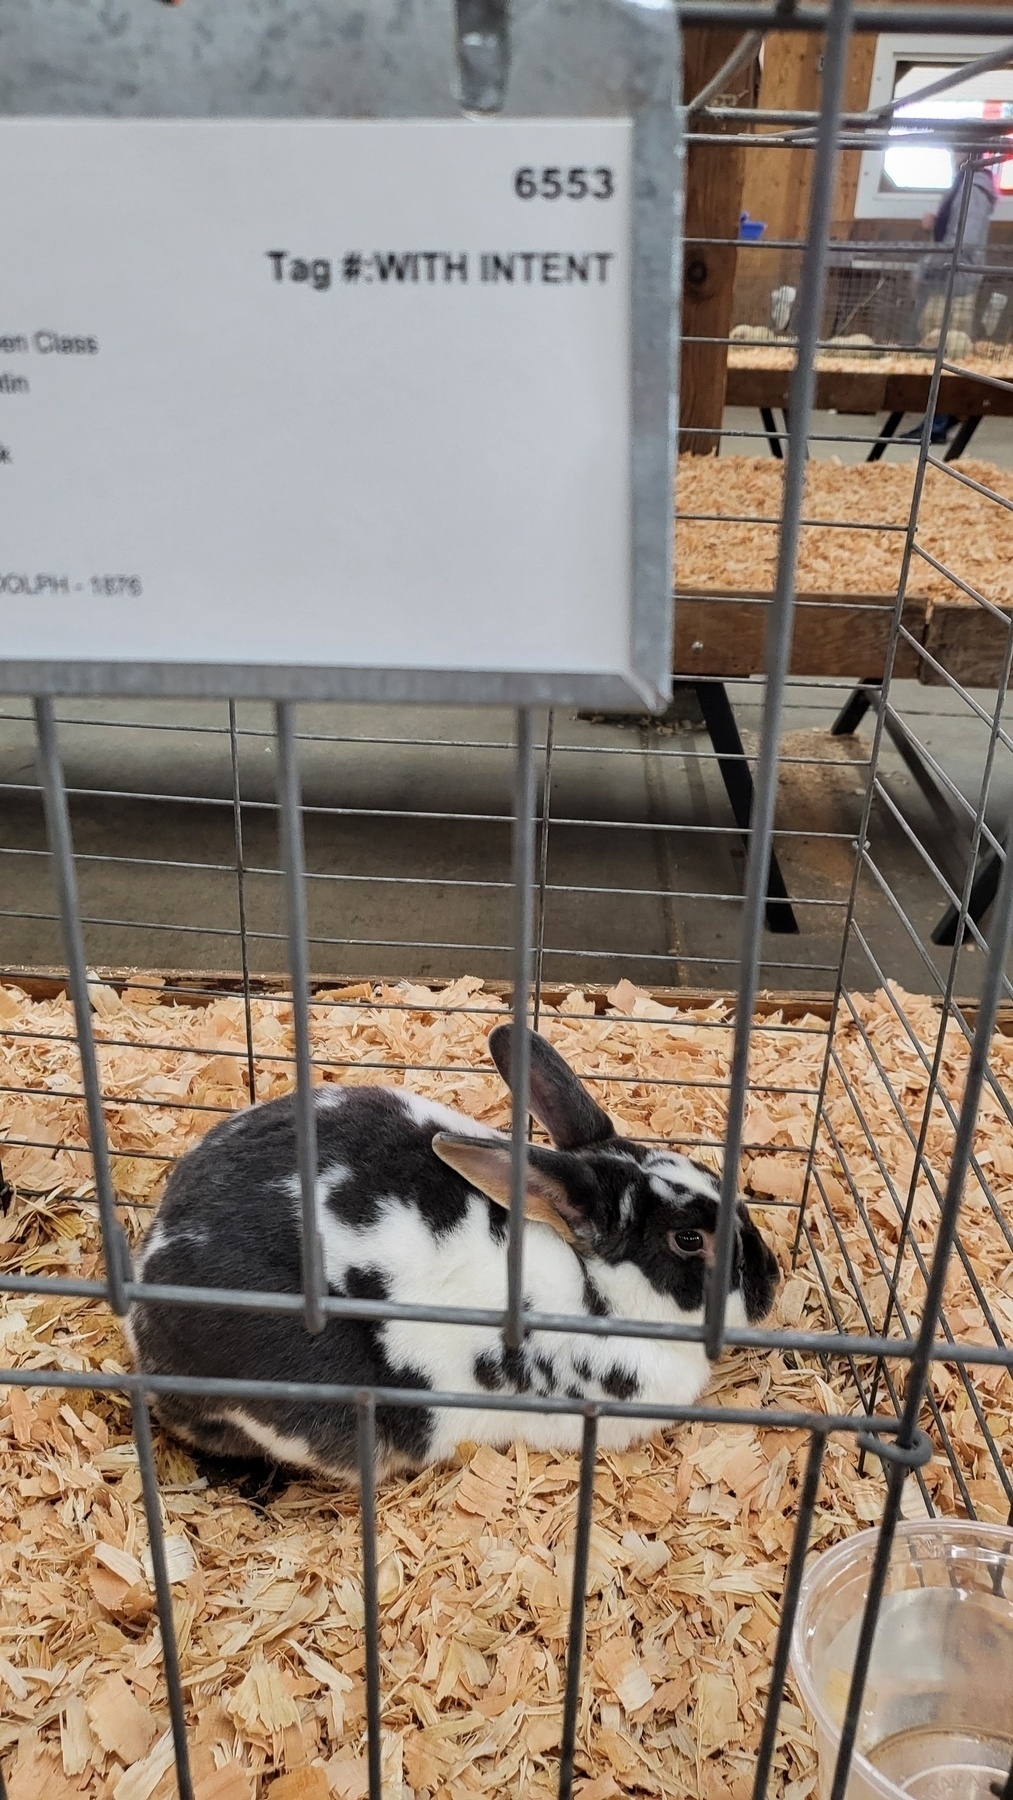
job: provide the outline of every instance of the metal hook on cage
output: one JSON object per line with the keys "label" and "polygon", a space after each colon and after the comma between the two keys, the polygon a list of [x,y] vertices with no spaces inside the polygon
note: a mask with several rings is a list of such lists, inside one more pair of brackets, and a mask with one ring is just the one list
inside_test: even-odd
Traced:
{"label": "metal hook on cage", "polygon": [[510,62],[510,37],[509,0],[456,0],[455,30],[459,104],[465,111],[487,113],[501,111],[504,102]]}
{"label": "metal hook on cage", "polygon": [[872,1431],[859,1433],[856,1442],[863,1454],[874,1454],[884,1462],[901,1468],[906,1472],[913,1472],[927,1465],[934,1455],[934,1447],[927,1433],[919,1426],[912,1431],[910,1444],[901,1443],[897,1439],[884,1437],[882,1433]]}

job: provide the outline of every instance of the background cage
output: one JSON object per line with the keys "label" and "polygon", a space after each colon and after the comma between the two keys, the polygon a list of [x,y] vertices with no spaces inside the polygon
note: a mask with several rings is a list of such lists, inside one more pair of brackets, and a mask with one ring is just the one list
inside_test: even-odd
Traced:
{"label": "background cage", "polygon": [[[876,1521],[885,1551],[901,1512],[1013,1520],[1008,1379],[1013,1361],[1009,957],[1013,879],[1006,853],[1010,606],[976,581],[964,541],[947,563],[927,545],[922,506],[930,481],[998,517],[1013,499],[930,450],[926,428],[915,458],[894,590],[873,597],[861,621],[868,664],[802,660],[813,641],[855,637],[854,596],[795,587],[802,533],[877,527],[877,516],[803,523],[807,453],[853,444],[831,421],[812,423],[834,255],[827,235],[840,150],[871,131],[841,120],[848,44],[871,23],[842,3],[800,21],[753,8],[681,7],[681,28],[716,37],[703,101],[688,75],[691,237],[696,155],[749,158],[750,109],[727,104],[756,32],[825,32],[806,245],[741,252],[740,268],[779,257],[776,286],[796,286],[773,581],[680,593],[671,714],[666,719],[10,696],[3,704],[5,1558],[2,1750],[13,1800],[32,1780],[86,1792],[88,1756],[126,1796],[172,1791],[186,1798],[229,1776],[321,1762],[332,1792],[814,1791],[816,1766],[797,1713],[783,1706],[787,1644],[807,1549]],[[180,1451],[154,1439],[148,1401],[158,1382],[126,1373],[107,1304],[120,1312],[132,1285],[124,1250],[148,1219],[166,1166],[209,1122],[252,1100],[314,1078],[407,1082],[504,1125],[508,1115],[482,1052],[486,1026],[513,1009],[564,1042],[617,1118],[721,1166],[729,1199],[740,1170],[785,1263],[778,1320],[764,1331],[726,1331],[717,1283],[703,1330],[721,1363],[706,1404],[670,1411],[679,1432],[626,1466],[595,1457],[597,1419],[625,1402],[586,1408],[582,1455],[575,1459],[465,1455],[461,1466],[376,1495],[370,1459],[376,1394],[332,1393],[360,1411],[361,1498],[304,1489],[247,1505],[226,1481],[208,1491]],[[688,244],[684,447],[706,447],[722,419],[699,414],[716,339],[707,279],[734,252],[734,232]],[[948,377],[1013,392],[1005,377],[932,360],[926,417]],[[912,614],[919,574],[932,567],[962,612]],[[938,746],[930,682],[966,746],[966,765]],[[852,1692],[832,1800],[840,1800],[855,1732],[860,1681]],[[481,1613],[494,1582],[523,1565],[522,1592]],[[140,1669],[115,1723],[106,1682]],[[494,1723],[523,1700],[537,1723],[513,1735]],[[883,1587],[874,1581],[864,1622],[867,1651]],[[466,1607],[453,1606],[439,1572],[463,1581]],[[950,32],[982,21],[935,9]],[[505,1703],[487,1716],[471,1703],[491,1691]],[[522,1090],[512,1112],[517,1141],[528,1117]],[[463,1611],[482,1614],[484,1637],[467,1634]]]}
{"label": "background cage", "polygon": [[[883,359],[923,347],[929,327],[922,327],[919,318],[918,273],[927,253],[925,244],[885,243],[833,247],[829,260],[826,295],[819,334],[825,356]],[[798,303],[802,250],[765,249],[762,240],[740,254],[745,268],[736,281],[732,334],[742,344],[791,340],[791,321]],[[951,321],[951,331],[961,330],[972,339],[974,360],[1001,365],[1008,359],[1013,324],[1009,319],[1011,271],[998,249],[991,252],[976,293],[967,295],[959,326]]]}

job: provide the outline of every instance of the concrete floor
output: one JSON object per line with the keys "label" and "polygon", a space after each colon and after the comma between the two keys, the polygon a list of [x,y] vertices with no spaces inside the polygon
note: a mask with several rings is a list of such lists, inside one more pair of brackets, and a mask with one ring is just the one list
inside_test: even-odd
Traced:
{"label": "concrete floor", "polygon": [[[308,707],[300,711],[313,970],[323,976],[509,975],[510,714],[455,710]],[[699,726],[616,725],[556,714],[547,871],[545,978],[579,983],[616,980],[728,990],[735,986],[742,917],[743,852],[708,739]],[[241,963],[230,749],[224,705],[87,702],[58,705],[76,841],[88,954],[94,964],[236,971]],[[845,684],[791,682],[778,813],[778,850],[801,930],[795,936],[764,933],[762,985],[771,990],[828,991],[839,963],[873,719],[852,739],[832,739],[828,730],[848,690]],[[953,825],[934,811],[888,743],[880,761],[890,799],[874,806],[869,845],[875,871],[861,882],[847,977],[859,988],[889,976],[913,991],[932,992],[951,955],[928,941],[946,903],[933,864],[959,878],[962,857]],[[0,956],[5,966],[61,964],[27,705],[0,701]],[[280,971],[285,959],[273,800],[275,764],[267,709],[241,707],[239,764],[250,964],[255,971]],[[897,683],[893,702],[973,806],[977,801],[988,731],[958,694]],[[813,453],[863,457],[876,422],[821,415],[814,420]],[[1013,761],[1000,749],[991,784],[988,820],[1001,831],[1013,806]],[[761,716],[761,682],[728,684],[748,752],[754,746]],[[1013,428],[994,422],[981,427],[974,453],[1013,463]],[[956,990],[974,993],[982,956],[962,950]],[[729,412],[727,429],[759,430],[758,415]],[[728,435],[725,454],[766,447]],[[996,695],[972,695],[988,715]],[[842,429],[850,444],[825,441]]]}
{"label": "concrete floor", "polygon": [[[865,461],[873,443],[885,424],[887,415],[855,415],[825,412],[813,414],[810,456],[827,458],[835,456],[844,463]],[[769,455],[769,449],[759,413],[753,409],[729,408],[725,411],[721,455]],[[1005,418],[983,418],[966,452],[967,457],[992,462],[1001,467],[1013,467],[1013,420]],[[915,462],[918,454],[918,444],[905,444],[893,439],[885,452],[884,460],[890,463]],[[907,415],[900,428],[901,433],[921,425],[921,414]],[[775,416],[777,427],[783,428],[783,418],[778,412]]]}

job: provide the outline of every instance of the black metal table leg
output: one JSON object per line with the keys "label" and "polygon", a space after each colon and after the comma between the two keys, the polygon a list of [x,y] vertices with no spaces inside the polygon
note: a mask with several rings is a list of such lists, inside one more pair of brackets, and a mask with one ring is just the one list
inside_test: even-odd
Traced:
{"label": "black metal table leg", "polygon": [[771,453],[776,459],[783,459],[783,451],[780,434],[778,431],[774,417],[773,409],[766,407],[760,407],[760,412],[764,430],[767,434]]}
{"label": "black metal table leg", "polygon": [[[693,683],[736,823],[745,835],[750,827],[754,793],[753,783],[734,713],[723,681]],[[777,934],[797,934],[799,929],[776,854],[772,848],[767,883],[766,918],[768,929]]]}
{"label": "black metal table leg", "polygon": [[866,678],[861,684],[857,685],[837,716],[831,728],[831,735],[836,736],[853,735],[866,714],[875,703],[881,683],[881,678]]}
{"label": "black metal table leg", "polygon": [[[940,863],[955,890],[962,888],[964,875],[959,868],[960,848],[969,857],[971,842],[965,819],[960,815],[923,756],[920,745],[897,715],[889,709],[884,722],[888,736],[928,802],[945,836],[938,853]],[[968,918],[978,926],[996,896],[1001,876],[1002,858],[992,850],[980,864],[972,884],[968,900]],[[834,723],[831,734],[840,736],[852,734],[868,709],[879,706],[881,698],[881,678],[870,678],[854,689]],[[931,934],[932,943],[942,947],[952,947],[956,941],[960,911],[951,904]]]}
{"label": "black metal table leg", "polygon": [[966,419],[958,429],[953,439],[947,448],[943,460],[948,463],[957,460],[965,451],[981,421],[981,415]]}
{"label": "black metal table leg", "polygon": [[905,416],[904,412],[894,412],[889,415],[881,433],[871,448],[866,460],[871,463],[880,460],[890,440],[894,438]]}
{"label": "black metal table leg", "polygon": [[[991,851],[982,864],[972,885],[968,903],[968,916],[975,925],[980,925],[982,918],[995,897],[1001,876],[1002,862],[995,851]],[[951,947],[955,944],[959,914],[958,909],[951,905],[931,934],[932,942],[940,946]]]}

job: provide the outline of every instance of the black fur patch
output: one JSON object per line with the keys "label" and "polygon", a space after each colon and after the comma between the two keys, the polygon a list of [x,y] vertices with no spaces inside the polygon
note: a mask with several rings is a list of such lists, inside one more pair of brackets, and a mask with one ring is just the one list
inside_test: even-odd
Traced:
{"label": "black fur patch", "polygon": [[373,1266],[351,1266],[345,1271],[344,1284],[344,1293],[348,1298],[384,1301],[388,1299],[390,1292],[389,1285],[379,1269]]}
{"label": "black fur patch", "polygon": [[733,1282],[742,1289],[746,1315],[750,1323],[758,1323],[766,1317],[771,1308],[780,1278],[780,1270],[776,1257],[752,1221],[744,1205],[740,1205],[740,1231],[733,1268]]}
{"label": "black fur patch", "polygon": [[611,1308],[606,1298],[585,1268],[583,1275],[583,1300],[585,1311],[592,1316],[601,1317],[607,1317],[611,1315]]}
{"label": "black fur patch", "polygon": [[[219,1286],[266,1292],[299,1293],[302,1285],[298,1206],[287,1186],[296,1165],[293,1100],[287,1097],[250,1110],[238,1130],[235,1119],[213,1129],[172,1171],[158,1214],[162,1244],[145,1260],[144,1279],[196,1287]],[[421,1369],[395,1362],[387,1355],[385,1327],[364,1321],[330,1319],[321,1334],[311,1337],[299,1316],[148,1304],[131,1309],[141,1367],[158,1374],[424,1389],[430,1384]],[[379,1212],[379,1200],[390,1192],[390,1146],[386,1165],[367,1148],[371,1130],[380,1139],[404,1118],[400,1104],[381,1088],[363,1093],[364,1106],[342,1103],[317,1109],[320,1172],[340,1164],[357,1166],[361,1147],[365,1179],[340,1183],[341,1217],[366,1223]],[[330,1470],[353,1470],[356,1465],[356,1416],[353,1406],[246,1399],[241,1407],[277,1433],[307,1443],[311,1457]],[[434,1427],[431,1409],[377,1407],[377,1447],[421,1466],[428,1460]],[[175,1397],[161,1415],[169,1428],[198,1439],[206,1450],[232,1456],[257,1452],[239,1433],[223,1432],[212,1402]],[[388,1290],[381,1271],[362,1266],[349,1274],[348,1297],[385,1298]],[[440,1222],[468,1208],[467,1190],[448,1169],[450,1194]],[[201,1242],[188,1238],[195,1224],[200,1228]],[[428,1161],[441,1168],[425,1141]]]}
{"label": "black fur patch", "polygon": [[[471,1191],[464,1179],[435,1156],[431,1142],[438,1125],[418,1123],[394,1088],[370,1087],[354,1089],[341,1103],[317,1109],[318,1163],[323,1175],[330,1164],[348,1166],[354,1173],[337,1187],[328,1204],[336,1217],[354,1226],[374,1224],[393,1190],[407,1195],[437,1239],[448,1234],[462,1222],[471,1203]],[[287,1099],[270,1104],[288,1106]]]}
{"label": "black fur patch", "polygon": [[507,1211],[496,1202],[488,1199],[489,1233],[493,1242],[498,1245],[504,1243],[508,1235],[509,1223],[509,1216]]}
{"label": "black fur patch", "polygon": [[504,1346],[501,1365],[505,1386],[509,1386],[516,1394],[529,1393],[532,1384],[528,1360],[524,1350]]}
{"label": "black fur patch", "polygon": [[473,1366],[474,1379],[480,1388],[491,1393],[500,1391],[504,1384],[504,1374],[500,1358],[492,1351],[483,1351],[475,1359]]}
{"label": "black fur patch", "polygon": [[248,1504],[262,1509],[285,1492],[292,1482],[292,1471],[281,1468],[265,1460],[216,1458],[197,1451],[194,1456],[196,1474],[212,1487],[218,1489],[231,1489]]}
{"label": "black fur patch", "polygon": [[620,1363],[615,1363],[601,1378],[602,1391],[611,1398],[621,1401],[630,1401],[640,1394],[640,1385],[635,1376]]}

